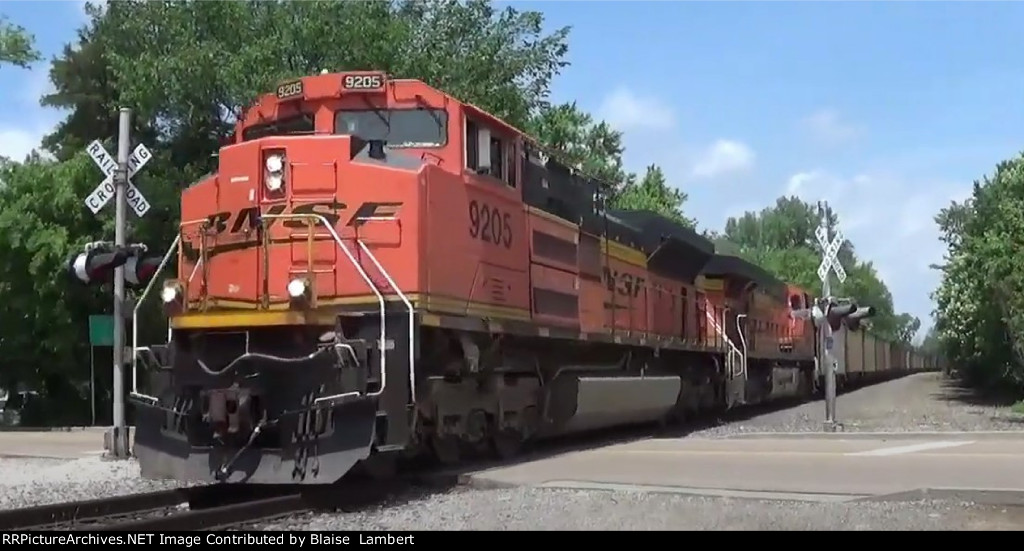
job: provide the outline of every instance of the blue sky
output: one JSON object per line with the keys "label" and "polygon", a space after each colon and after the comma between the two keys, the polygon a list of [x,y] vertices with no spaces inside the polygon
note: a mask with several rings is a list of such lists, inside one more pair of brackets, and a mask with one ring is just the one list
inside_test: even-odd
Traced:
{"label": "blue sky", "polygon": [[[555,82],[555,101],[573,101],[625,132],[627,167],[638,172],[649,163],[661,164],[672,183],[691,195],[685,209],[704,226],[720,230],[728,216],[764,207],[782,194],[794,193],[810,201],[829,200],[862,258],[873,260],[893,293],[897,309],[919,315],[927,327],[932,304],[928,296],[939,278],[927,265],[941,261],[943,250],[932,217],[940,207],[969,195],[972,181],[991,171],[997,162],[1024,149],[1024,77],[1018,58],[1024,46],[1018,23],[1024,19],[1024,3],[878,2],[573,2],[504,2],[546,13],[550,28],[571,24],[569,66]],[[48,88],[44,64],[32,71],[0,70],[0,154],[21,157],[62,117],[37,105],[37,96]],[[57,53],[84,20],[81,2],[1,2],[0,11],[33,32],[47,57]]]}

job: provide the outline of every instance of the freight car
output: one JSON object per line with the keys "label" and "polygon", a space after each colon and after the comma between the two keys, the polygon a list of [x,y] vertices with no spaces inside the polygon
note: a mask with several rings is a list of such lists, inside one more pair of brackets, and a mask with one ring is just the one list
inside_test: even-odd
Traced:
{"label": "freight car", "polygon": [[[144,477],[254,484],[321,484],[334,482],[355,467],[386,476],[400,456],[427,454],[446,464],[481,451],[509,458],[528,441],[629,423],[678,420],[699,412],[812,394],[816,384],[814,323],[790,315],[812,304],[810,294],[737,257],[718,254],[710,240],[656,213],[606,208],[600,186],[544,150],[529,136],[482,110],[417,81],[393,79],[379,72],[350,72],[301,78],[259,98],[239,121],[234,140],[219,151],[218,170],[182,191],[180,231],[164,262],[177,255],[177,272],[158,292],[172,329],[167,344],[136,349],[136,363],[148,365],[144,392],[134,383],[130,398],[136,405],[135,451]],[[864,358],[869,346],[864,335],[859,346],[847,343],[850,358]],[[889,361],[871,372],[898,367]]]}

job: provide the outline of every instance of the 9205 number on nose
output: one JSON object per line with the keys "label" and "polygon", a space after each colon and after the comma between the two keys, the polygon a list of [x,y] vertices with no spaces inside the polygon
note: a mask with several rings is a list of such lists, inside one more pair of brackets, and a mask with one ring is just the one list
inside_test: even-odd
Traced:
{"label": "9205 number on nose", "polygon": [[471,237],[506,248],[510,248],[512,243],[512,230],[510,224],[511,214],[500,209],[471,199],[468,206],[469,222],[469,233]]}

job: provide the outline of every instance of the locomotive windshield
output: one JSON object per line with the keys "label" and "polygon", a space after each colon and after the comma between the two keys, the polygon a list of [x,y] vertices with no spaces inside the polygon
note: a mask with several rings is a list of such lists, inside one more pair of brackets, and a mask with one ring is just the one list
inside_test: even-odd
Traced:
{"label": "locomotive windshield", "polygon": [[302,114],[297,116],[287,118],[263,124],[255,125],[249,127],[243,130],[243,141],[247,141],[270,136],[303,135],[313,134],[315,129],[313,116],[306,114]]}
{"label": "locomotive windshield", "polygon": [[365,140],[382,140],[390,147],[431,147],[444,145],[447,140],[447,113],[440,109],[416,109],[388,110],[367,109],[338,111],[335,118],[335,133],[353,135]]}

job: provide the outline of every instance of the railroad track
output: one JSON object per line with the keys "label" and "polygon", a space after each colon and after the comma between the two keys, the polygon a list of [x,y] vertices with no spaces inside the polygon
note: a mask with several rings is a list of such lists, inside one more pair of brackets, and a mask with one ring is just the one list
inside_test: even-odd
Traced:
{"label": "railroad track", "polygon": [[325,510],[350,510],[373,504],[425,483],[434,484],[436,479],[402,476],[390,481],[354,480],[320,488],[298,488],[290,486],[260,488],[214,485],[151,492],[108,498],[63,503],[0,511],[0,531],[52,530],[57,529],[136,532],[217,530],[279,518],[310,511]]}
{"label": "railroad track", "polygon": [[210,485],[140,493],[114,497],[52,504],[0,511],[0,531],[70,529],[103,530],[118,526],[127,526],[168,520],[186,513],[193,515],[204,511],[242,505],[256,501],[264,501],[290,493],[285,489],[272,487],[255,489]]}

